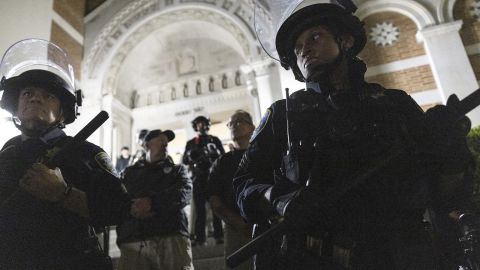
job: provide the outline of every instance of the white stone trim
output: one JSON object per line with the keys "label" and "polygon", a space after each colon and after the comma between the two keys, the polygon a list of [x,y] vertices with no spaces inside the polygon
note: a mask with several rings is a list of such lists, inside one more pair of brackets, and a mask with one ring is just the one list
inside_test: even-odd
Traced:
{"label": "white stone trim", "polygon": [[456,1],[457,0],[439,0],[440,4],[436,5],[436,10],[439,22],[442,23],[454,21],[453,12],[454,5]]}
{"label": "white stone trim", "polygon": [[105,9],[110,6],[113,2],[113,0],[108,0],[104,2],[99,6],[88,14],[88,15],[84,17],[84,24],[86,24],[89,22],[98,15]]}
{"label": "white stone trim", "polygon": [[453,22],[448,22],[443,24],[431,26],[424,28],[417,32],[417,33],[416,37],[418,42],[423,42],[425,38],[438,36],[439,35],[446,34],[452,32],[457,32],[461,29],[463,22],[464,21],[458,20]]}
{"label": "white stone trim", "polygon": [[475,43],[477,44],[473,44],[465,47],[466,50],[468,55],[473,55],[480,54],[480,43]]}
{"label": "white stone trim", "polygon": [[412,0],[373,0],[371,1],[367,1],[361,4],[355,14],[361,19],[363,19],[372,14],[381,12],[390,11],[399,13],[404,15],[412,19],[416,24],[418,29],[422,29],[427,26],[432,25],[436,23],[434,16],[422,5]]}
{"label": "white stone trim", "polygon": [[84,41],[83,35],[80,33],[74,28],[64,19],[58,13],[54,11],[52,17],[53,21],[55,22],[64,30],[74,39],[79,43],[82,45],[83,45]]}
{"label": "white stone trim", "polygon": [[442,97],[438,89],[432,89],[430,90],[425,90],[420,92],[416,92],[409,95],[420,105],[420,106],[425,105],[437,103],[441,103],[443,102]]}
{"label": "white stone trim", "polygon": [[417,67],[426,65],[430,65],[429,60],[427,55],[419,56],[401,60],[379,65],[369,67],[365,75],[367,77],[375,76],[381,74],[389,73]]}

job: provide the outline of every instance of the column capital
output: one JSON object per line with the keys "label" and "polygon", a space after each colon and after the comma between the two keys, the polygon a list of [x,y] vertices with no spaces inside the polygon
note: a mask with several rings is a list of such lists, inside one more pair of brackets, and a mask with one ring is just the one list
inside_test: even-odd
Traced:
{"label": "column capital", "polygon": [[269,75],[271,71],[271,68],[276,66],[276,64],[274,60],[270,59],[265,59],[263,60],[254,62],[247,65],[242,65],[241,68],[242,72],[247,73],[254,72],[255,76],[257,77],[262,76]]}
{"label": "column capital", "polygon": [[443,35],[448,34],[454,32],[454,33],[458,33],[462,26],[463,22],[462,20],[457,20],[457,21],[445,23],[444,24],[434,25],[426,27],[418,31],[416,35],[416,38],[418,42],[424,42],[426,38],[427,39],[431,37],[434,37]]}

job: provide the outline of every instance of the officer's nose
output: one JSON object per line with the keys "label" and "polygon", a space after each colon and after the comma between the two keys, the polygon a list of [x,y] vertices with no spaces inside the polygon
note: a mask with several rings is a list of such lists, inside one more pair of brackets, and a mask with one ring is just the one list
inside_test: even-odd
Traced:
{"label": "officer's nose", "polygon": [[42,102],[44,98],[42,94],[37,91],[32,91],[30,94],[29,101],[32,102]]}

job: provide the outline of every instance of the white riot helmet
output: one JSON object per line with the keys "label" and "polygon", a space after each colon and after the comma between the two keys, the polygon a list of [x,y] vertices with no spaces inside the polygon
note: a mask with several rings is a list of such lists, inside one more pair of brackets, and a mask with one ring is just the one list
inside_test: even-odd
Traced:
{"label": "white riot helmet", "polygon": [[0,107],[15,115],[17,108],[19,93],[21,89],[30,86],[38,86],[54,94],[60,101],[63,113],[65,119],[64,124],[68,124],[73,122],[78,114],[78,106],[81,106],[82,99],[80,90],[75,90],[75,81],[73,68],[69,61],[66,53],[57,45],[46,40],[38,39],[26,39],[18,42],[9,47],[3,56],[0,65],[0,90],[4,90],[0,103]]}

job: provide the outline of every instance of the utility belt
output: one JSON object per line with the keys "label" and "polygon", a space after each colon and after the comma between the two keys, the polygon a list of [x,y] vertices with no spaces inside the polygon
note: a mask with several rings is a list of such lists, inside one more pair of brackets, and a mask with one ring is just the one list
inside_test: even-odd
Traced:
{"label": "utility belt", "polygon": [[357,245],[357,242],[347,237],[339,235],[334,236],[327,233],[321,237],[317,236],[310,235],[306,235],[304,238],[303,249],[311,256],[317,257],[326,260],[330,261],[332,264],[341,266],[347,269],[351,269],[352,263],[352,259],[354,256],[354,250]]}

